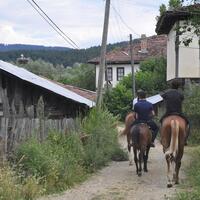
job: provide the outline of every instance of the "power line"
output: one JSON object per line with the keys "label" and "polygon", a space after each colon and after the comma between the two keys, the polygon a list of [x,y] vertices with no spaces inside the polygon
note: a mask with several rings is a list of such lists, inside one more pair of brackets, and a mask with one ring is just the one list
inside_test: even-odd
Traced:
{"label": "power line", "polygon": [[39,8],[39,11],[40,9],[42,13],[50,20],[52,24],[54,24],[59,31],[64,35],[78,48],[79,48],[77,44],[70,38],[58,27],[56,23],[53,22],[53,21],[41,8],[34,0],[31,1]]}
{"label": "power line", "polygon": [[122,22],[129,30],[133,31],[131,32],[133,33],[138,36],[139,36],[141,35],[136,32],[134,32],[136,31],[132,29],[124,20],[120,14],[115,7],[111,4],[111,5],[113,9],[117,14],[119,16],[119,20],[120,18]]}
{"label": "power line", "polygon": [[[27,1],[36,11],[53,29],[69,44],[74,48],[77,49],[79,49],[78,45],[76,45],[76,43],[72,40],[57,26],[47,15],[41,8],[40,11],[34,6],[37,5],[38,9],[39,7],[36,3],[35,1],[31,0],[32,1],[28,0]],[[45,16],[42,15],[40,12],[41,11]],[[45,18],[45,17],[46,16],[48,19]]]}

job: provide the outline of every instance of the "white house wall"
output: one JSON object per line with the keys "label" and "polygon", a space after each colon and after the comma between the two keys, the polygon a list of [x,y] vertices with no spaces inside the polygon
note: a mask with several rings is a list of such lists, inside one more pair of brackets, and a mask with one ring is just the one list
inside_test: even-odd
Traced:
{"label": "white house wall", "polygon": [[[178,74],[178,78],[200,78],[200,64],[199,41],[198,37],[195,35],[193,35],[193,41],[190,43],[188,47],[184,46],[185,45],[181,42],[179,46],[179,57]],[[176,35],[175,28],[173,27],[170,32],[168,36],[167,49],[167,80],[171,80],[171,79],[175,78],[175,72],[176,66],[175,61],[176,63],[175,54],[175,41]],[[186,32],[185,34],[181,35],[179,40],[183,42],[183,38],[187,35],[191,35],[191,32]],[[180,22],[181,24],[184,22]]]}
{"label": "white house wall", "polygon": [[[132,70],[132,69],[130,64],[120,64],[116,65],[109,65],[107,66],[108,68],[112,67],[112,82],[111,80],[112,87],[115,87],[119,81],[117,81],[117,68],[120,67],[124,67],[124,76],[126,76],[133,71]],[[98,85],[98,83],[99,69],[99,65],[96,65],[96,89]],[[139,64],[135,64],[134,66],[134,70],[135,72],[139,70]],[[105,77],[105,72],[104,75],[104,85],[106,84]]]}
{"label": "white house wall", "polygon": [[175,44],[176,32],[174,30],[174,26],[173,29],[169,32],[168,36],[167,45],[167,80],[170,80],[174,78],[175,76],[175,71],[176,67],[175,62]]}
{"label": "white house wall", "polygon": [[[193,39],[191,43],[190,42],[189,47],[185,47],[183,43],[182,42],[179,46],[179,58],[180,56],[179,63],[179,75],[180,77],[191,78],[199,78],[200,76],[200,63],[199,42],[199,38],[195,35],[193,35]],[[185,36],[185,34],[190,35],[192,34],[189,31],[181,36],[180,37],[180,41],[183,41],[183,39]]]}

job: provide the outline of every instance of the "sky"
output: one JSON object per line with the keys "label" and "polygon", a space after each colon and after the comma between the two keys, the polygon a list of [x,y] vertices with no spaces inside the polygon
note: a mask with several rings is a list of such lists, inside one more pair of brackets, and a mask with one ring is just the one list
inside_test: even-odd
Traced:
{"label": "sky", "polygon": [[[58,26],[61,30],[77,44],[79,48],[87,48],[101,44],[104,18],[105,4],[105,0],[34,0]],[[31,6],[28,2],[28,0],[0,0],[0,43],[11,44],[30,44],[50,46],[60,46],[73,48],[61,36],[52,29]],[[156,21],[156,17],[159,13],[159,6],[163,3],[167,4],[168,0],[111,0],[108,37],[107,43],[114,43],[122,41],[129,41],[129,34],[133,33],[133,38],[139,38],[141,34],[145,34],[149,36],[156,34],[155,31]]]}

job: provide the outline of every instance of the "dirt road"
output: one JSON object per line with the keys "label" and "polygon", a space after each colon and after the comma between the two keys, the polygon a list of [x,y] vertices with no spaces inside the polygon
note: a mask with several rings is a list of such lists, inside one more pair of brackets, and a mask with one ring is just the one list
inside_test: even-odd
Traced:
{"label": "dirt road", "polygon": [[[43,200],[145,200],[167,200],[176,193],[177,187],[178,186],[168,189],[165,184],[167,183],[165,174],[166,170],[164,155],[163,155],[161,146],[158,141],[155,148],[151,149],[149,159],[148,165],[149,173],[143,173],[142,177],[137,177],[135,170],[135,166],[129,166],[128,161],[124,162],[113,162],[107,167],[95,174],[89,179],[87,181],[76,187],[67,191],[61,195],[50,196],[40,199]],[[120,138],[120,142],[125,149],[126,141],[124,137]],[[180,182],[184,181],[183,166],[180,175]],[[183,163],[186,162],[187,157],[185,156],[183,159]]]}

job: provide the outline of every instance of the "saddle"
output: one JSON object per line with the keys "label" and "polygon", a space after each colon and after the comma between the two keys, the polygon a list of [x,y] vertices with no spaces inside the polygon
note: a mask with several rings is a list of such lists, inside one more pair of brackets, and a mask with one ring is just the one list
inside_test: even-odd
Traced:
{"label": "saddle", "polygon": [[185,115],[182,113],[172,112],[174,113],[168,113],[164,114],[160,120],[161,125],[162,123],[162,122],[166,117],[174,115],[179,116],[185,120],[188,125],[189,123],[189,122]]}

